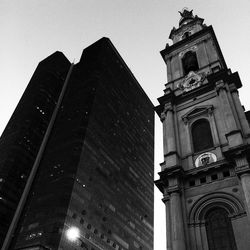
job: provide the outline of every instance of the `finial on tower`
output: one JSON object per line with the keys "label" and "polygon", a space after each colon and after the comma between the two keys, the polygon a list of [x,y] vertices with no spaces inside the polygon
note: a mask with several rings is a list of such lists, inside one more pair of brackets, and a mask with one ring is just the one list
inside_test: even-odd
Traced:
{"label": "finial on tower", "polygon": [[173,42],[174,43],[178,42],[182,40],[199,31],[205,27],[205,26],[203,23],[204,19],[201,18],[196,15],[193,15],[193,10],[190,10],[186,7],[179,11],[181,17],[179,21],[179,27],[177,28],[173,27],[173,28],[170,33],[169,37]]}
{"label": "finial on tower", "polygon": [[193,12],[192,14],[193,10],[189,11],[190,10],[186,7],[185,7],[180,11],[179,12],[182,18],[183,17],[193,17]]}
{"label": "finial on tower", "polygon": [[189,11],[187,7],[184,8],[180,11],[179,12],[181,16],[181,18],[179,22],[179,26],[181,26],[181,25],[189,22],[193,20],[196,17],[194,17],[192,12],[194,11],[192,10]]}

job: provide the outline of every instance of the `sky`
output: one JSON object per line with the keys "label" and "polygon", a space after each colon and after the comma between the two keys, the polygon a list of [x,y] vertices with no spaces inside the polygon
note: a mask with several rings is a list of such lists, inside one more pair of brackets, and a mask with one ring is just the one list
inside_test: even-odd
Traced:
{"label": "sky", "polygon": [[[69,60],[78,62],[83,49],[102,37],[109,37],[114,45],[153,103],[157,106],[157,98],[163,95],[164,85],[167,81],[166,66],[159,53],[165,47],[166,43],[172,44],[168,37],[173,26],[178,27],[180,16],[178,12],[185,7],[193,10],[193,14],[205,19],[204,23],[213,27],[228,67],[234,72],[238,70],[243,86],[239,91],[241,100],[247,111],[250,107],[250,0],[209,0],[205,1],[197,0],[186,1],[182,0],[27,0],[23,1],[17,0],[0,0],[0,30],[1,34],[0,53],[0,132],[2,132],[15,108],[31,77],[38,63],[55,51],[62,51]],[[161,201],[162,196],[159,191],[155,188],[155,250],[165,250],[165,222],[164,205]],[[158,117],[156,115],[155,138],[155,179],[158,179],[159,165],[163,160],[162,145],[162,128]]]}

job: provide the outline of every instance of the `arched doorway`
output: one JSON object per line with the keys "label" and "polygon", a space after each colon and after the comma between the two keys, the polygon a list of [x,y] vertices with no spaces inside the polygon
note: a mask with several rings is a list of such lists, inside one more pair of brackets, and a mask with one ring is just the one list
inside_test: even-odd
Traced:
{"label": "arched doorway", "polygon": [[216,207],[206,213],[205,218],[205,223],[209,248],[209,250],[237,250],[233,231],[231,221],[226,210],[220,207]]}

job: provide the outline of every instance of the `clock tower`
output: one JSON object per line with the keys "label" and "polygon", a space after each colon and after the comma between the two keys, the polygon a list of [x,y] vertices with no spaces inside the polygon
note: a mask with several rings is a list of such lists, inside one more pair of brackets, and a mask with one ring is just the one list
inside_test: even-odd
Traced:
{"label": "clock tower", "polygon": [[250,158],[250,142],[249,113],[244,111],[238,96],[238,89],[242,86],[241,81],[237,72],[233,73],[227,66],[214,32],[212,26],[206,26],[203,19],[193,14],[192,10],[185,9],[180,12],[181,16],[178,27],[171,30],[169,37],[173,42],[171,46],[167,44],[161,54],[167,66],[167,73],[168,81],[165,87],[163,96],[158,98],[159,104],[155,109],[162,122],[163,128],[164,160],[161,164],[161,171],[158,179],[155,183],[162,193],[166,211],[167,241],[167,250],[249,250],[250,242],[250,170],[249,164]]}

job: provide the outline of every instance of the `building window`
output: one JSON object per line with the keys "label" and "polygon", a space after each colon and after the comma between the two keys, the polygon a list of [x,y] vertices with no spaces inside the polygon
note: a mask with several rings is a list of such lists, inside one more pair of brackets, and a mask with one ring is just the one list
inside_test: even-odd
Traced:
{"label": "building window", "polygon": [[199,69],[196,53],[192,51],[187,51],[189,52],[186,52],[182,59],[183,68],[184,72],[184,75],[186,75],[191,71],[197,71]]}
{"label": "building window", "polygon": [[222,208],[218,207],[212,210],[208,211],[208,212],[205,217],[206,229],[209,248],[211,250],[225,249],[230,250],[237,250],[236,246],[231,221],[226,210]]}
{"label": "building window", "polygon": [[210,148],[213,147],[213,141],[210,126],[209,122],[205,119],[200,119],[193,123],[191,130],[192,136],[193,146],[194,152],[199,152]]}

